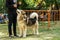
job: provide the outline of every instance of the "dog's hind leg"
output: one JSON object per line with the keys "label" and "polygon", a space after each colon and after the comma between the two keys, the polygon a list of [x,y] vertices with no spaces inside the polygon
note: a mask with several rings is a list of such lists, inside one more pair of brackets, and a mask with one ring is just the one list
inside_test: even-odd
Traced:
{"label": "dog's hind leg", "polygon": [[39,35],[39,33],[38,29],[39,25],[37,21],[37,24],[35,28],[36,32],[36,35]]}
{"label": "dog's hind leg", "polygon": [[39,34],[38,29],[37,27],[36,29],[36,35],[38,35]]}

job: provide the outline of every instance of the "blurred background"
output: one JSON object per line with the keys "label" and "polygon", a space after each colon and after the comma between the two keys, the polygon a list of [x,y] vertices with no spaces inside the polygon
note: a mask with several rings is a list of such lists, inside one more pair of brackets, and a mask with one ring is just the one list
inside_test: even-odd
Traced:
{"label": "blurred background", "polygon": [[[18,7],[18,9],[22,9],[22,10],[60,10],[60,0],[17,0],[21,2],[21,5]],[[4,19],[5,20],[9,19],[7,18],[7,9],[5,5],[5,2],[6,0],[0,0],[0,15],[3,15],[4,16],[4,18],[6,18],[6,19]],[[4,21],[2,19],[3,17],[0,16],[0,22]],[[6,16],[6,17],[5,17]]]}
{"label": "blurred background", "polygon": [[[14,38],[10,39],[8,36],[8,26],[7,28],[8,24],[8,19],[7,15],[8,17],[7,9],[5,5],[6,0],[0,0],[0,40],[60,40],[60,0],[17,0],[21,2],[21,5],[17,8],[23,10],[27,11],[26,12],[26,13],[30,13],[34,11],[35,11],[40,14],[38,15],[42,17],[41,18],[40,17],[41,21],[39,21],[39,35],[38,36],[34,35],[31,35],[32,31],[31,32],[28,28],[28,33],[26,38]],[[17,26],[17,34],[19,34],[19,31]],[[49,12],[46,10],[51,10]],[[49,21],[46,21],[47,20]],[[49,28],[49,29],[48,30],[48,28]]]}

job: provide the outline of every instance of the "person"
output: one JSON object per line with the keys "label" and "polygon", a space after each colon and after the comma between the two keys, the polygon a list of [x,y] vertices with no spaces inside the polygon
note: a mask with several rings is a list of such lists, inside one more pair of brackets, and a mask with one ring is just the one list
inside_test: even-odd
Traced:
{"label": "person", "polygon": [[0,14],[0,23],[2,23],[2,14]]}
{"label": "person", "polygon": [[8,15],[9,22],[8,23],[8,29],[9,37],[12,37],[12,23],[13,25],[13,33],[15,37],[18,37],[16,33],[16,27],[17,19],[17,15],[16,11],[18,6],[17,1],[18,0],[6,0],[6,4]]}

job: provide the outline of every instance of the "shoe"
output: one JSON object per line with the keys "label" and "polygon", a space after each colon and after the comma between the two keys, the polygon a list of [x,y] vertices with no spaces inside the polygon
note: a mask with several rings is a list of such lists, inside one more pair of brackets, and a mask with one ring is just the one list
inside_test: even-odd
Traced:
{"label": "shoe", "polygon": [[12,34],[11,36],[10,34],[9,38],[13,38]]}
{"label": "shoe", "polygon": [[16,35],[15,35],[14,37],[20,37]]}

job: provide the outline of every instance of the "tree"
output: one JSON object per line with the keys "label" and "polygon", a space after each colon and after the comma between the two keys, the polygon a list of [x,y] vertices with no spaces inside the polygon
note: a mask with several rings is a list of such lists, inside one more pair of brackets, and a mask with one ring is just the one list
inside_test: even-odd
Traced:
{"label": "tree", "polygon": [[0,12],[2,12],[3,13],[6,7],[5,6],[5,1],[7,0],[0,0]]}
{"label": "tree", "polygon": [[[36,9],[42,10],[40,9],[45,10],[49,9],[52,10],[59,10],[60,8],[60,0],[17,0],[23,3],[21,4],[23,5],[20,5],[19,9],[25,9],[23,10],[30,9],[28,10],[32,9],[35,10],[33,9],[37,10]],[[7,0],[0,0],[0,12],[6,12],[6,10],[7,10],[5,6],[5,1]]]}
{"label": "tree", "polygon": [[22,1],[22,6],[21,4],[20,8],[25,9],[36,9],[36,7],[40,2],[42,0],[22,0],[21,3]]}

